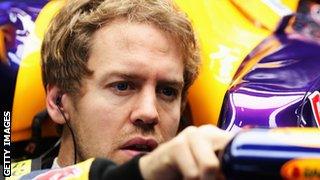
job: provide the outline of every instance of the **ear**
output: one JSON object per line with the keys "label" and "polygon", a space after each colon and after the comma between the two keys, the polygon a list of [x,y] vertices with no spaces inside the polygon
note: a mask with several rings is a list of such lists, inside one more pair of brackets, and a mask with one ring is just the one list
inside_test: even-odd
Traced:
{"label": "ear", "polygon": [[[69,117],[68,113],[65,112],[64,103],[65,105],[65,98],[66,94],[62,93],[62,92],[57,86],[51,85],[47,85],[46,88],[47,95],[46,98],[46,104],[47,110],[50,116],[53,121],[59,124],[63,124],[65,123],[65,119],[63,118],[62,114],[63,112],[67,119],[69,119]],[[61,98],[60,102],[61,103],[57,104],[57,99],[60,98]],[[59,111],[61,110],[61,112]],[[60,107],[60,110],[59,109]]]}

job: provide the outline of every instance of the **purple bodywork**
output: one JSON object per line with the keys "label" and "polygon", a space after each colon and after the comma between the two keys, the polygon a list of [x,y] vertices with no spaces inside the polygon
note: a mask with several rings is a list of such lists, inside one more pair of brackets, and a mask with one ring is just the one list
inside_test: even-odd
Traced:
{"label": "purple bodywork", "polygon": [[315,102],[316,107],[311,105],[309,96],[313,93],[320,90],[320,44],[303,36],[295,31],[288,32],[289,22],[292,17],[285,17],[276,32],[265,40],[248,55],[241,65],[235,76],[232,84],[226,94],[218,125],[223,129],[230,131],[237,131],[241,128],[246,126],[261,127],[288,127],[297,126],[310,127],[319,126],[319,122],[315,114],[320,112],[313,109],[320,107],[319,101]]}

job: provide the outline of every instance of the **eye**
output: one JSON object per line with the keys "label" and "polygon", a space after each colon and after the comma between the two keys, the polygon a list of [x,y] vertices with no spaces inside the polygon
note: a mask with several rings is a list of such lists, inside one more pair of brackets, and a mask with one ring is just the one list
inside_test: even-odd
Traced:
{"label": "eye", "polygon": [[173,100],[177,97],[178,91],[176,89],[169,86],[165,86],[163,87],[159,87],[157,91],[157,92],[160,96],[161,97],[165,99],[166,100],[172,101]]}
{"label": "eye", "polygon": [[119,83],[115,83],[114,87],[116,87],[114,88],[120,91],[124,91],[128,89],[129,85],[127,82],[117,82]]}
{"label": "eye", "polygon": [[175,95],[175,90],[173,88],[169,87],[166,87],[161,90],[162,94],[163,94],[167,96],[171,96]]}
{"label": "eye", "polygon": [[109,87],[111,87],[113,91],[117,94],[119,94],[123,95],[128,93],[132,91],[130,90],[134,90],[134,86],[133,83],[131,83],[127,81],[118,81],[120,82],[115,82],[110,84]]}

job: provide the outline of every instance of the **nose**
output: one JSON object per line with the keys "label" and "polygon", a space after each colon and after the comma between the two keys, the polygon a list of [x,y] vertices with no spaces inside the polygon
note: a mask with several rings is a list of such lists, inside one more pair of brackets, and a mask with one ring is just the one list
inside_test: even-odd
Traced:
{"label": "nose", "polygon": [[138,97],[133,110],[130,117],[131,122],[136,126],[144,127],[149,126],[147,127],[152,127],[158,124],[159,118],[159,114],[158,112],[156,95],[155,91],[150,88],[149,90],[143,90]]}

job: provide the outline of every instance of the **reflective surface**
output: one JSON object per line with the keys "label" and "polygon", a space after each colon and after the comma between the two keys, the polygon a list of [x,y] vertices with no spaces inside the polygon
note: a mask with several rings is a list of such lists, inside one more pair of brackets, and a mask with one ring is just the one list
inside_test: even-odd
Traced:
{"label": "reflective surface", "polygon": [[313,92],[320,89],[320,83],[318,79],[320,78],[320,46],[316,43],[303,38],[303,36],[293,36],[294,31],[286,34],[282,28],[278,32],[268,38],[263,42],[245,59],[237,73],[234,82],[226,95],[223,107],[223,111],[221,113],[219,125],[224,129],[231,131],[236,131],[240,128],[246,126],[280,127],[289,126],[315,126],[315,123],[311,123],[314,119],[311,114],[310,106],[308,112],[309,116],[302,124],[301,117],[301,109],[303,102],[308,102],[308,96]]}

